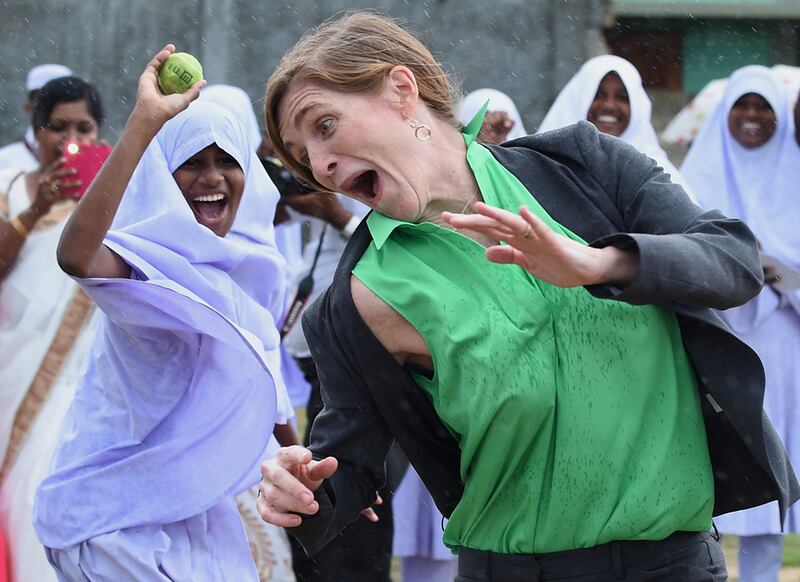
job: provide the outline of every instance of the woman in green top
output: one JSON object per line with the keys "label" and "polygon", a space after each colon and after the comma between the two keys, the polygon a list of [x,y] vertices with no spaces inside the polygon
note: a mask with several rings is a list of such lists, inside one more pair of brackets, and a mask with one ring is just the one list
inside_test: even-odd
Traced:
{"label": "woman in green top", "polygon": [[[689,253],[666,261],[689,302],[725,307],[756,292],[760,282],[752,237],[746,228],[715,213],[704,214],[645,157],[584,125],[567,130],[537,153],[531,148],[516,165],[475,142],[482,114],[461,132],[451,110],[451,90],[445,75],[425,47],[391,21],[371,14],[355,13],[314,30],[286,55],[269,81],[265,112],[271,140],[286,165],[317,189],[345,193],[374,209],[348,246],[362,254],[349,262],[347,250],[333,284],[304,323],[322,383],[326,409],[313,425],[311,450],[289,446],[264,466],[259,510],[265,520],[292,529],[312,552],[369,503],[365,498],[379,480],[386,441],[396,438],[419,470],[390,413],[380,410],[386,425],[362,415],[390,396],[396,370],[367,361],[365,341],[377,341],[425,393],[460,450],[459,471],[463,489],[443,536],[458,557],[462,580],[603,579],[722,580],[727,575],[717,540],[708,534],[714,505],[714,482],[697,379],[675,313],[662,307],[605,300],[598,296],[623,298],[665,254]],[[713,281],[720,254],[707,238],[714,233],[743,257],[730,288],[690,278],[699,264]],[[652,233],[645,236],[622,234],[591,247],[584,241],[598,231],[597,218],[617,214],[631,231]],[[360,338],[345,348],[317,340],[350,303],[358,311],[335,333]],[[565,211],[573,229],[552,217],[540,199],[559,207],[559,193],[589,206]],[[656,194],[668,197],[679,218],[652,212]],[[666,296],[659,287],[651,303],[681,299],[682,290]],[[520,179],[526,168],[537,167],[536,179]],[[400,400],[387,406],[414,415]],[[349,389],[365,378],[370,390]]]}

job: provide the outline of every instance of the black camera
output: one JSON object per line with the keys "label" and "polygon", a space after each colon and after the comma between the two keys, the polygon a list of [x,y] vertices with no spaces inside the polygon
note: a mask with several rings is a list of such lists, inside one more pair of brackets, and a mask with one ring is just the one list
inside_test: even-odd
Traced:
{"label": "black camera", "polygon": [[301,182],[282,164],[280,160],[274,157],[269,157],[260,159],[268,175],[278,190],[281,197],[308,193],[313,191]]}

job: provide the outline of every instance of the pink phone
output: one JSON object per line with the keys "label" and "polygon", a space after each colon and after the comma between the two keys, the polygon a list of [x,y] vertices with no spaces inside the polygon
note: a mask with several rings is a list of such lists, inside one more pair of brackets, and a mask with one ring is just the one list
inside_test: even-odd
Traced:
{"label": "pink phone", "polygon": [[66,159],[64,168],[75,168],[77,173],[66,177],[64,181],[75,181],[79,180],[83,183],[79,186],[64,191],[76,199],[81,198],[111,152],[112,148],[105,144],[95,144],[70,141],[64,144],[62,154]]}

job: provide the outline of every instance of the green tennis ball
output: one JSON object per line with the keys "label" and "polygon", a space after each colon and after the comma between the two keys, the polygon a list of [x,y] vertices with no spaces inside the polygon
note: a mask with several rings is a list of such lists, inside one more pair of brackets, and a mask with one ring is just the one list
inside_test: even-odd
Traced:
{"label": "green tennis ball", "polygon": [[177,52],[170,55],[160,67],[158,77],[158,84],[161,91],[166,95],[177,93],[182,93],[189,89],[193,84],[203,79],[203,72],[202,67],[198,60],[190,54],[182,52]]}

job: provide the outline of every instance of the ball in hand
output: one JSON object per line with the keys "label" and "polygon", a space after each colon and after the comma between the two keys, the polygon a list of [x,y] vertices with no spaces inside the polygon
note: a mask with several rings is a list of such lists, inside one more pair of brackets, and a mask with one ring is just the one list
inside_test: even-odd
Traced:
{"label": "ball in hand", "polygon": [[193,84],[203,79],[203,73],[202,66],[196,58],[190,54],[182,52],[177,52],[170,55],[160,67],[158,77],[158,84],[161,92],[167,95],[175,93],[182,93],[189,89]]}

